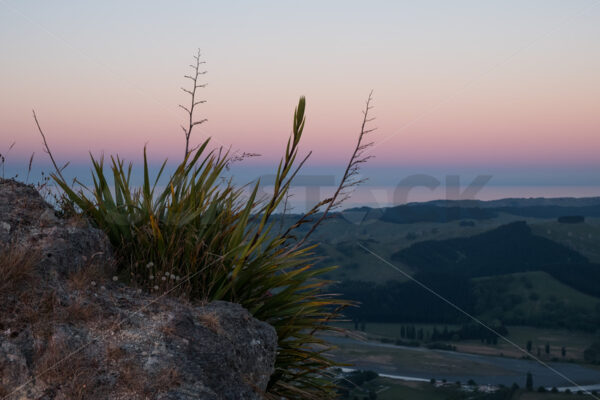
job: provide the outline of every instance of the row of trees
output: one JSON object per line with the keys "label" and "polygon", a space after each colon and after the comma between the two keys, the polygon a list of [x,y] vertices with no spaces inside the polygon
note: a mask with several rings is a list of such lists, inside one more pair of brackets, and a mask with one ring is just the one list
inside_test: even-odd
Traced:
{"label": "row of trees", "polygon": [[[528,340],[526,346],[527,352],[533,354],[533,344],[532,340]],[[544,352],[546,356],[550,356],[551,352],[551,348],[549,343],[547,341],[544,347]],[[564,358],[567,354],[567,350],[565,346],[561,346],[561,356]],[[539,358],[542,354],[542,351],[540,347],[538,345],[537,350],[537,355]]]}
{"label": "row of trees", "polygon": [[[446,326],[441,330],[434,326],[433,328],[427,330],[422,327],[417,328],[415,325],[401,325],[400,330],[400,338],[415,341],[450,341],[473,340],[479,340],[483,343],[496,345],[498,342],[498,336],[495,332],[504,335],[508,335],[508,330],[500,323],[492,324],[493,331],[479,324],[464,324],[458,328],[454,329],[450,329]],[[361,319],[353,319],[355,330],[366,331],[366,322]]]}

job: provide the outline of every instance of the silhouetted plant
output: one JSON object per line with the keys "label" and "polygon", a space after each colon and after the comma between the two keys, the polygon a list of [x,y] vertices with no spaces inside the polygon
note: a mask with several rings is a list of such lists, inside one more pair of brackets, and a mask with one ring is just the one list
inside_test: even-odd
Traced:
{"label": "silhouetted plant", "polygon": [[207,71],[201,71],[200,66],[206,63],[200,59],[201,53],[199,48],[196,55],[194,55],[194,63],[190,65],[192,72],[190,75],[185,75],[184,77],[192,81],[191,89],[181,88],[185,93],[190,94],[190,103],[189,107],[180,104],[179,107],[186,111],[188,115],[188,122],[187,127],[182,125],[181,126],[185,136],[185,156],[189,155],[190,149],[189,144],[192,131],[195,126],[205,123],[208,119],[195,120],[194,115],[195,107],[206,102],[205,100],[197,100],[196,97],[197,89],[206,87],[206,84],[199,84],[198,81],[199,77],[207,73]]}

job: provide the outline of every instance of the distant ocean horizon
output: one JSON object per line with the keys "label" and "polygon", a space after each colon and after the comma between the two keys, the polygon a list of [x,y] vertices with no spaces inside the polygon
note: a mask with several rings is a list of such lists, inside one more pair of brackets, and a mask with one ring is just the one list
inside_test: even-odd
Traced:
{"label": "distant ocean horizon", "polygon": [[[412,187],[408,192],[396,186],[373,186],[365,185],[355,189],[347,200],[342,204],[341,209],[360,207],[367,207],[378,208],[391,207],[409,203],[427,202],[438,200],[476,200],[487,201],[511,198],[579,198],[600,197],[600,186],[570,186],[566,185],[556,186],[549,185],[545,186],[516,185],[508,186],[500,186],[492,185],[484,186],[473,196],[455,196],[452,192],[448,194],[443,186],[433,190],[423,187]],[[293,208],[292,212],[302,212],[307,210],[316,198],[314,193],[310,193],[310,189],[295,187],[292,191],[292,196],[288,202]],[[319,197],[323,198],[333,193],[333,188],[323,186],[319,191]],[[268,192],[268,186],[263,189]]]}
{"label": "distant ocean horizon", "polygon": [[[460,174],[460,181],[453,181],[438,171],[433,171],[429,174],[410,174],[416,171],[409,171],[400,178],[394,178],[393,169],[387,176],[379,171],[368,175],[369,180],[352,191],[350,196],[337,210],[366,206],[375,208],[389,207],[416,202],[425,202],[437,200],[463,200],[467,199],[487,201],[511,198],[570,198],[600,197],[600,181],[591,168],[583,173],[569,171],[527,176],[516,172],[509,174],[496,173],[491,180],[478,182],[476,175],[471,172]],[[300,213],[309,209],[320,200],[332,195],[340,176],[328,175],[323,167],[297,177],[290,191],[291,195],[288,201],[288,211]],[[273,176],[265,174],[271,169],[258,170],[250,168],[245,170],[238,167],[229,174],[235,177],[234,183],[238,185],[255,181],[258,176],[264,184],[259,193],[266,197],[273,188],[269,184]],[[10,164],[6,165],[5,178],[13,177],[18,174],[18,180],[36,183],[44,181],[40,171],[46,171],[46,176],[53,169],[48,165],[36,166],[27,180],[27,169],[20,165]],[[64,172],[68,181],[76,177],[87,185],[92,185],[89,166],[72,165]],[[136,185],[142,185],[142,177],[139,168],[134,168],[132,182]],[[154,177],[159,167],[152,165],[150,175]],[[168,167],[159,186],[171,172]],[[385,184],[394,181],[401,181],[398,185]],[[518,184],[509,183],[526,179]],[[552,184],[552,178],[556,179],[556,184]],[[570,181],[574,184],[563,184]]]}

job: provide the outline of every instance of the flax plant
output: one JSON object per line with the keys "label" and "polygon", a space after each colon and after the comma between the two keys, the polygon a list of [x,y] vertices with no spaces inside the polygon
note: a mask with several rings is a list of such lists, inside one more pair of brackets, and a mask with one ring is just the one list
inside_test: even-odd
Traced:
{"label": "flax plant", "polygon": [[[298,158],[299,147],[305,123],[305,98],[300,98],[293,117],[292,132],[277,170],[273,191],[267,198],[257,198],[260,181],[243,188],[222,179],[230,164],[253,154],[237,156],[221,149],[209,150],[210,139],[190,150],[190,136],[193,127],[206,121],[193,119],[194,107],[204,101],[196,101],[196,89],[204,86],[198,84],[200,60],[199,52],[194,59],[191,90],[183,90],[191,96],[191,107],[181,107],[187,112],[188,126],[185,131],[185,157],[163,184],[159,185],[166,166],[166,160],[155,176],[151,177],[145,147],[143,165],[143,185],[137,188],[131,180],[133,166],[118,157],[110,157],[110,167],[105,166],[104,159],[91,156],[93,186],[76,188],[65,180],[55,160],[34,111],[34,119],[56,171],[52,176],[63,192],[63,204],[69,204],[106,232],[119,257],[118,273],[121,279],[150,292],[179,295],[194,301],[225,300],[240,303],[257,318],[272,325],[278,334],[278,350],[274,373],[270,380],[266,397],[273,399],[323,399],[337,397],[331,367],[339,366],[326,355],[332,348],[321,335],[339,330],[329,323],[339,318],[341,309],[352,304],[327,291],[330,282],[320,276],[336,267],[317,268],[313,265],[316,260],[312,251],[316,245],[306,241],[311,233],[360,181],[356,179],[358,167],[369,158],[362,155],[371,144],[363,141],[372,130],[367,128],[371,97],[367,101],[357,143],[338,189],[332,197],[321,201],[282,234],[280,217],[274,217],[276,210],[287,201],[292,181],[309,156]],[[293,233],[304,224],[312,224],[307,234],[298,238]]]}
{"label": "flax plant", "polygon": [[297,162],[299,145],[305,122],[305,99],[301,98],[295,111],[292,132],[277,171],[273,193],[266,199],[257,199],[260,182],[254,183],[247,197],[242,189],[220,179],[231,158],[228,152],[208,151],[209,139],[187,155],[160,189],[158,183],[165,169],[165,161],[155,177],[151,178],[145,148],[143,167],[143,185],[136,189],[131,181],[132,165],[114,156],[108,169],[103,160],[92,157],[93,188],[74,189],[58,172],[52,176],[67,198],[109,236],[121,259],[119,272],[122,278],[149,291],[161,293],[176,287],[178,294],[194,300],[225,300],[240,303],[256,317],[274,326],[278,335],[278,352],[275,371],[269,384],[268,395],[273,398],[302,399],[319,399],[335,397],[335,387],[329,373],[335,364],[326,354],[331,348],[319,333],[337,330],[330,323],[348,303],[327,292],[328,281],[321,279],[321,275],[333,268],[314,268],[313,245],[295,246],[290,233],[280,234],[273,214],[288,194],[292,180],[308,156]]}

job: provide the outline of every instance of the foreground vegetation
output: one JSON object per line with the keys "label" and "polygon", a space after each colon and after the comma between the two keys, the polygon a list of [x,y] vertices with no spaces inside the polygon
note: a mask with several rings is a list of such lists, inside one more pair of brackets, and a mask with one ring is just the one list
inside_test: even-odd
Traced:
{"label": "foreground vegetation", "polygon": [[[341,310],[351,303],[340,299],[326,289],[330,282],[321,278],[331,267],[314,267],[313,245],[307,239],[321,221],[348,196],[348,190],[357,184],[358,166],[368,159],[363,154],[370,144],[362,141],[370,130],[366,128],[371,97],[367,102],[358,142],[335,195],[317,204],[285,231],[280,230],[279,221],[274,221],[273,214],[286,200],[291,183],[308,156],[298,159],[299,147],[305,123],[305,100],[301,97],[294,114],[292,132],[277,170],[273,192],[266,198],[257,198],[260,182],[253,183],[247,196],[246,188],[233,185],[231,180],[223,182],[223,171],[241,158],[221,149],[209,150],[210,139],[205,140],[198,148],[192,149],[189,143],[192,127],[205,121],[193,121],[194,106],[201,103],[195,100],[200,63],[198,54],[194,70],[192,90],[183,90],[191,95],[191,107],[181,107],[189,113],[189,126],[184,129],[186,140],[185,157],[165,183],[161,182],[166,160],[156,176],[150,176],[148,160],[144,149],[143,183],[140,189],[131,181],[132,167],[118,157],[111,157],[110,167],[106,167],[103,159],[92,158],[94,187],[74,186],[64,178],[51,153],[36,116],[36,121],[56,170],[52,177],[64,193],[60,201],[64,213],[82,214],[107,233],[119,256],[118,275],[130,284],[158,295],[180,296],[196,301],[225,300],[240,303],[257,318],[271,324],[277,330],[279,346],[274,373],[269,384],[268,395],[273,398],[326,398],[335,396],[335,387],[329,369],[337,364],[325,354],[331,347],[320,333],[340,329],[329,323],[337,319]],[[299,228],[304,228],[302,235],[297,234]]]}

